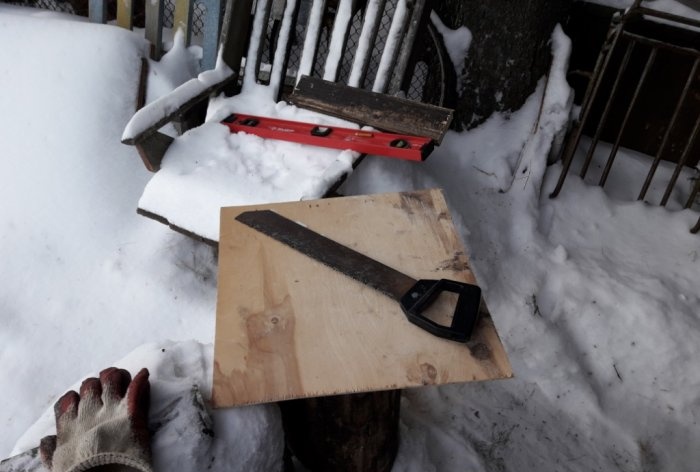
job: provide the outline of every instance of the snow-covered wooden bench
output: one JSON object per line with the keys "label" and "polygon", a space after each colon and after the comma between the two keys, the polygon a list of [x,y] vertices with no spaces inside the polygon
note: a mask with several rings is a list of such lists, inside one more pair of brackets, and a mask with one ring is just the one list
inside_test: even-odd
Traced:
{"label": "snow-covered wooden bench", "polygon": [[[398,0],[392,10],[391,26],[384,44],[374,44],[387,1],[369,0],[365,3],[352,0],[338,0],[335,18],[329,15],[325,0],[261,0],[256,3],[252,23],[248,22],[253,0],[228,0],[224,19],[219,60],[214,70],[204,72],[166,96],[147,105],[136,113],[124,131],[122,141],[137,147],[146,167],[155,173],[139,201],[138,212],[168,225],[174,229],[211,244],[218,242],[219,208],[225,206],[320,198],[329,194],[360,160],[357,152],[331,150],[259,138],[241,133],[232,134],[219,122],[234,112],[320,124],[353,127],[358,125],[318,113],[296,108],[278,100],[300,77],[322,70],[321,79],[338,81],[341,66],[351,66],[344,79],[350,86],[370,89],[378,93],[397,92],[402,85],[416,33],[425,13],[425,0],[410,2]],[[180,116],[193,106],[209,99],[206,122],[176,139],[158,131],[161,127]],[[347,48],[350,27],[357,15],[364,15],[354,49]],[[289,70],[287,66],[292,43],[297,47],[304,40],[297,70]],[[328,51],[320,68],[318,49],[322,34],[326,34]],[[213,96],[227,86],[240,86],[240,92],[233,97]],[[381,55],[377,70],[370,82],[367,72],[372,56]],[[275,46],[271,64],[262,63],[264,48]],[[267,33],[270,17],[276,21],[269,38]],[[304,22],[304,35],[300,38],[298,24]]]}

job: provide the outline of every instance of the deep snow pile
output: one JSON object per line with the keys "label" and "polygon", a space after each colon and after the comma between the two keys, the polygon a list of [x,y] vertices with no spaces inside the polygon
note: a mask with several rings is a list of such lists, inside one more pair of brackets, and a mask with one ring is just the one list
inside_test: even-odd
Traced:
{"label": "deep snow pile", "polygon": [[[531,135],[540,107],[544,82],[519,112],[496,115],[471,133],[450,133],[435,154],[423,164],[368,157],[343,188],[349,194],[443,187],[517,377],[511,380],[406,390],[403,400],[400,449],[394,471],[468,470],[694,471],[700,457],[696,412],[700,404],[700,371],[693,366],[700,353],[697,282],[700,278],[700,238],[687,232],[698,216],[690,211],[672,212],[640,203],[615,200],[571,175],[557,200],[547,199],[561,166],[544,167],[550,141],[567,119],[568,88],[562,79],[569,43],[558,29],[553,36],[555,59],[536,132]],[[218,454],[223,441],[239,446],[235,470],[268,470],[279,463],[281,429],[273,406],[219,411],[214,416],[215,440],[207,439],[174,418],[168,404],[193,398],[191,384],[198,383],[205,399],[209,388],[215,295],[215,261],[209,251],[132,212],[148,177],[132,149],[116,144],[130,113],[136,73],[119,79],[113,64],[136,64],[140,43],[131,35],[102,28],[98,34],[69,25],[89,36],[87,44],[114,51],[109,69],[99,55],[78,49],[91,62],[77,75],[69,57],[51,63],[53,73],[74,79],[90,70],[90,83],[74,89],[68,81],[63,89],[72,110],[69,115],[56,95],[40,96],[31,85],[45,84],[33,64],[24,64],[26,75],[10,97],[14,120],[1,118],[0,132],[14,153],[0,156],[9,177],[0,192],[6,205],[0,207],[3,270],[0,274],[0,304],[3,322],[0,381],[4,389],[0,457],[8,454],[10,445],[43,409],[47,412],[15,448],[17,453],[51,430],[50,405],[70,384],[106,366],[146,341],[168,338],[201,340],[179,344],[158,341],[137,349],[117,364],[131,369],[147,365],[153,373],[153,419],[163,426],[155,439],[157,466],[165,470],[197,470]],[[44,31],[54,39],[68,34],[62,22],[8,19],[0,12],[0,35]],[[48,113],[65,113],[53,131],[70,145],[36,136],[27,150],[25,137],[39,108]],[[48,46],[43,42],[15,56],[39,58]],[[106,124],[94,119],[102,110],[114,118]],[[1,73],[2,90],[8,90],[11,75]],[[168,444],[176,440],[180,449],[174,457]],[[196,410],[182,408],[181,415],[190,419]],[[614,172],[624,172],[628,166],[615,164]],[[3,65],[18,59],[1,55]]]}
{"label": "deep snow pile", "polygon": [[[159,339],[195,339],[212,342],[216,294],[215,261],[212,251],[134,213],[137,202],[150,176],[133,148],[120,144],[122,129],[134,112],[141,58],[148,48],[143,38],[119,28],[64,20],[46,12],[0,6],[0,104],[0,139],[3,183],[0,187],[0,322],[0,384],[3,390],[0,411],[0,457],[7,457],[19,437],[70,383],[115,361],[142,344]],[[181,360],[163,359],[178,368],[153,367],[160,376],[187,393],[194,379],[178,379],[185,365],[202,366],[193,350]],[[267,431],[249,436],[248,453],[269,450],[269,458],[261,457],[268,465],[279,461],[273,436]],[[262,426],[271,417],[265,407],[242,413]],[[228,424],[239,413],[233,412],[219,426]]]}

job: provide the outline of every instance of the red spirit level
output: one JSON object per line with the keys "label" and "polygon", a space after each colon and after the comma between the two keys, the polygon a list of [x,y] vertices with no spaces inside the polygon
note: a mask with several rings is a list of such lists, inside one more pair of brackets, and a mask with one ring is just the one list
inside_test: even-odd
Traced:
{"label": "red spirit level", "polygon": [[270,139],[275,139],[343,150],[350,149],[361,153],[385,156],[416,161],[422,161],[432,152],[434,145],[430,138],[345,128],[284,120],[240,114],[232,114],[221,123],[230,128],[232,132],[244,132]]}

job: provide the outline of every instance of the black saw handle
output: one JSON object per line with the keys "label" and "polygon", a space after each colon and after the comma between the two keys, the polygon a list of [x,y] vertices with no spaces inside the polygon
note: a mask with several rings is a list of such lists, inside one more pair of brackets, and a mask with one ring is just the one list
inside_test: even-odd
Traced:
{"label": "black saw handle", "polygon": [[[400,304],[409,321],[436,336],[460,342],[468,341],[475,327],[478,317],[481,300],[481,289],[475,285],[445,279],[435,280],[421,279],[406,294],[401,297]],[[445,326],[437,323],[425,317],[423,313],[437,298],[444,291],[458,294],[458,299],[451,326]]]}

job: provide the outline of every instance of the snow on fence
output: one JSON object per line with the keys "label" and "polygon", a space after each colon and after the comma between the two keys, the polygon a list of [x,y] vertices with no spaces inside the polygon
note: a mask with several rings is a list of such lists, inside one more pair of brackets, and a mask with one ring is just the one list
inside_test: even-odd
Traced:
{"label": "snow on fence", "polygon": [[[444,91],[434,90],[445,82],[444,51],[440,37],[422,19],[424,0],[415,1],[397,0],[297,0],[293,1],[277,0],[230,0],[236,13],[229,21],[242,25],[246,18],[241,12],[251,4],[249,20],[253,17],[259,3],[265,5],[270,14],[263,18],[262,35],[257,53],[257,80],[267,84],[276,58],[273,57],[280,34],[289,40],[286,63],[277,65],[285,68],[283,86],[289,87],[302,75],[329,77],[352,86],[395,93],[401,88],[407,98],[437,104],[443,104]],[[16,4],[87,16],[94,22],[116,24],[129,29],[143,29],[146,37],[152,44],[152,58],[159,59],[163,52],[163,40],[172,36],[163,30],[182,28],[188,43],[200,45],[203,51],[201,71],[215,68],[218,45],[227,21],[224,17],[227,0],[3,0]],[[286,13],[291,13],[292,21],[285,24],[289,32],[281,31]],[[416,38],[417,54],[411,57],[411,38]],[[287,12],[285,6],[295,6]],[[395,72],[387,77],[387,70]],[[404,83],[403,70],[407,77]]]}

